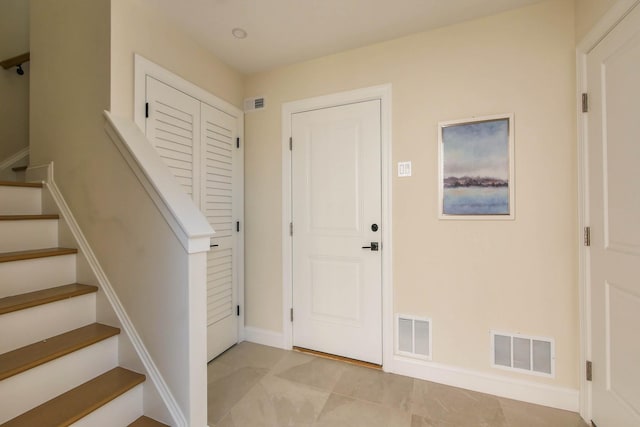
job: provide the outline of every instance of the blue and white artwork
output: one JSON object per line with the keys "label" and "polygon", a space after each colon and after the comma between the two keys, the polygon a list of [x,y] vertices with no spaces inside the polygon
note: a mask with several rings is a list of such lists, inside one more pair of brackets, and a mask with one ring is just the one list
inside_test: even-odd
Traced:
{"label": "blue and white artwork", "polygon": [[462,123],[442,127],[442,192],[443,196],[442,209],[444,215],[510,215],[510,192],[509,117],[500,119]]}

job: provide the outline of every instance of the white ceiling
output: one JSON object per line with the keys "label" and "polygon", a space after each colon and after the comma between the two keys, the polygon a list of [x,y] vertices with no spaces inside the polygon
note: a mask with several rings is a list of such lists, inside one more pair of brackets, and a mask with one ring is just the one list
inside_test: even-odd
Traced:
{"label": "white ceiling", "polygon": [[[362,46],[501,12],[536,3],[542,0],[178,0],[152,0],[156,6],[201,44],[207,48],[223,61],[240,72],[247,74],[318,57]],[[231,30],[237,27],[245,29],[249,36],[242,40],[232,37]]]}

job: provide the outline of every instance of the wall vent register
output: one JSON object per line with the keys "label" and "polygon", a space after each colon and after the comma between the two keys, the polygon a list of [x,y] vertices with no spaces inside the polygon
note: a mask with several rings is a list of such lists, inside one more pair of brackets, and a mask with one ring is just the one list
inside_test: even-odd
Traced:
{"label": "wall vent register", "polygon": [[250,112],[263,109],[266,108],[266,104],[265,99],[264,97],[256,97],[252,98],[248,98],[244,100],[244,112]]}
{"label": "wall vent register", "polygon": [[396,329],[397,333],[396,354],[420,359],[431,360],[431,352],[432,344],[431,339],[432,335],[431,330],[432,321],[428,318],[407,315],[401,314],[396,315]]}
{"label": "wall vent register", "polygon": [[541,376],[555,377],[555,347],[553,338],[528,336],[516,334],[491,331],[491,341],[492,355],[491,366],[496,368],[505,369]]}

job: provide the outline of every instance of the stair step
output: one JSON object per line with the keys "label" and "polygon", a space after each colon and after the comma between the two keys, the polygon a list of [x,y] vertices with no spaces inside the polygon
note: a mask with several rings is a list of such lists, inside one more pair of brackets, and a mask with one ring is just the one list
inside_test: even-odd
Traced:
{"label": "stair step", "polygon": [[0,181],[0,214],[5,215],[38,214],[42,214],[42,190],[43,184],[39,183],[30,183],[6,181]]}
{"label": "stair step", "polygon": [[[87,294],[26,308],[0,315],[0,355],[50,338],[96,322],[96,292]],[[17,292],[13,295],[21,295],[26,292],[33,292],[37,290],[26,290],[22,292]]]}
{"label": "stair step", "polygon": [[[4,423],[108,371],[119,366],[119,335],[109,338],[13,376],[0,381],[0,426]],[[140,405],[140,411],[128,416],[124,422],[113,423],[110,425],[126,425],[144,414]],[[84,427],[109,426],[103,423]],[[128,396],[122,396],[119,400],[129,401]],[[141,385],[135,389],[143,389],[145,385]],[[113,407],[113,401],[106,407]],[[104,412],[107,408],[95,412]]]}
{"label": "stair step", "polygon": [[0,215],[0,253],[50,248],[59,246],[59,215]]}
{"label": "stair step", "polygon": [[62,300],[98,291],[96,286],[85,285],[75,283],[28,293],[2,298],[0,298],[0,315]]}
{"label": "stair step", "polygon": [[11,221],[32,220],[58,220],[60,215],[54,214],[42,214],[40,215],[0,215],[0,221]]}
{"label": "stair step", "polygon": [[28,167],[27,165],[24,165],[20,166],[12,167],[12,171],[15,172],[19,172],[26,171]]}
{"label": "stair step", "polygon": [[120,333],[120,329],[100,324],[94,323],[47,339],[0,355],[0,380],[2,380],[53,360],[111,337]]}
{"label": "stair step", "polygon": [[41,427],[68,426],[145,381],[145,376],[120,367],[117,367],[33,409],[3,424],[2,427],[28,427],[37,426]]}
{"label": "stair step", "polygon": [[[0,297],[6,297],[55,287],[77,282],[76,265],[77,254],[68,254],[63,256],[55,256],[25,260],[16,262],[0,262]],[[6,252],[0,252],[0,256]]]}
{"label": "stair step", "polygon": [[0,181],[0,186],[4,186],[23,187],[42,188],[44,184],[40,183],[28,183],[24,182],[6,181]]}
{"label": "stair step", "polygon": [[73,248],[47,248],[43,249],[40,249],[21,251],[0,253],[0,263],[41,258],[73,254],[77,254],[77,249]]}
{"label": "stair step", "polygon": [[142,416],[129,425],[128,427],[169,427],[168,425],[164,424],[152,419],[145,416]]}

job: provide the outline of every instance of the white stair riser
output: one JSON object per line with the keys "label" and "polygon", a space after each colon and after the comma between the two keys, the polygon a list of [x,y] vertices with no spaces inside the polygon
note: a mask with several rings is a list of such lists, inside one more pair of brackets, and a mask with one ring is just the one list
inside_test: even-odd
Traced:
{"label": "white stair riser", "polygon": [[18,187],[8,186],[0,186],[0,215],[34,214],[41,214],[42,205],[41,188]]}
{"label": "white stair riser", "polygon": [[8,252],[25,250],[49,248],[58,246],[58,220],[18,220],[16,221],[0,221],[0,248],[0,252]]}
{"label": "white stair riser", "polygon": [[143,383],[137,386],[76,422],[70,425],[73,427],[102,427],[125,426],[130,424],[138,418],[143,415]]}
{"label": "white stair riser", "polygon": [[74,283],[76,279],[76,254],[66,255],[27,260],[0,263],[0,298],[4,297],[67,284]]}
{"label": "white stair riser", "polygon": [[0,382],[0,423],[3,423],[107,371],[116,367],[118,359],[118,348],[117,335],[88,347],[6,379]]}
{"label": "white stair riser", "polygon": [[64,333],[96,321],[95,307],[96,301],[96,294],[92,293],[14,312],[6,314],[0,316],[0,354]]}

